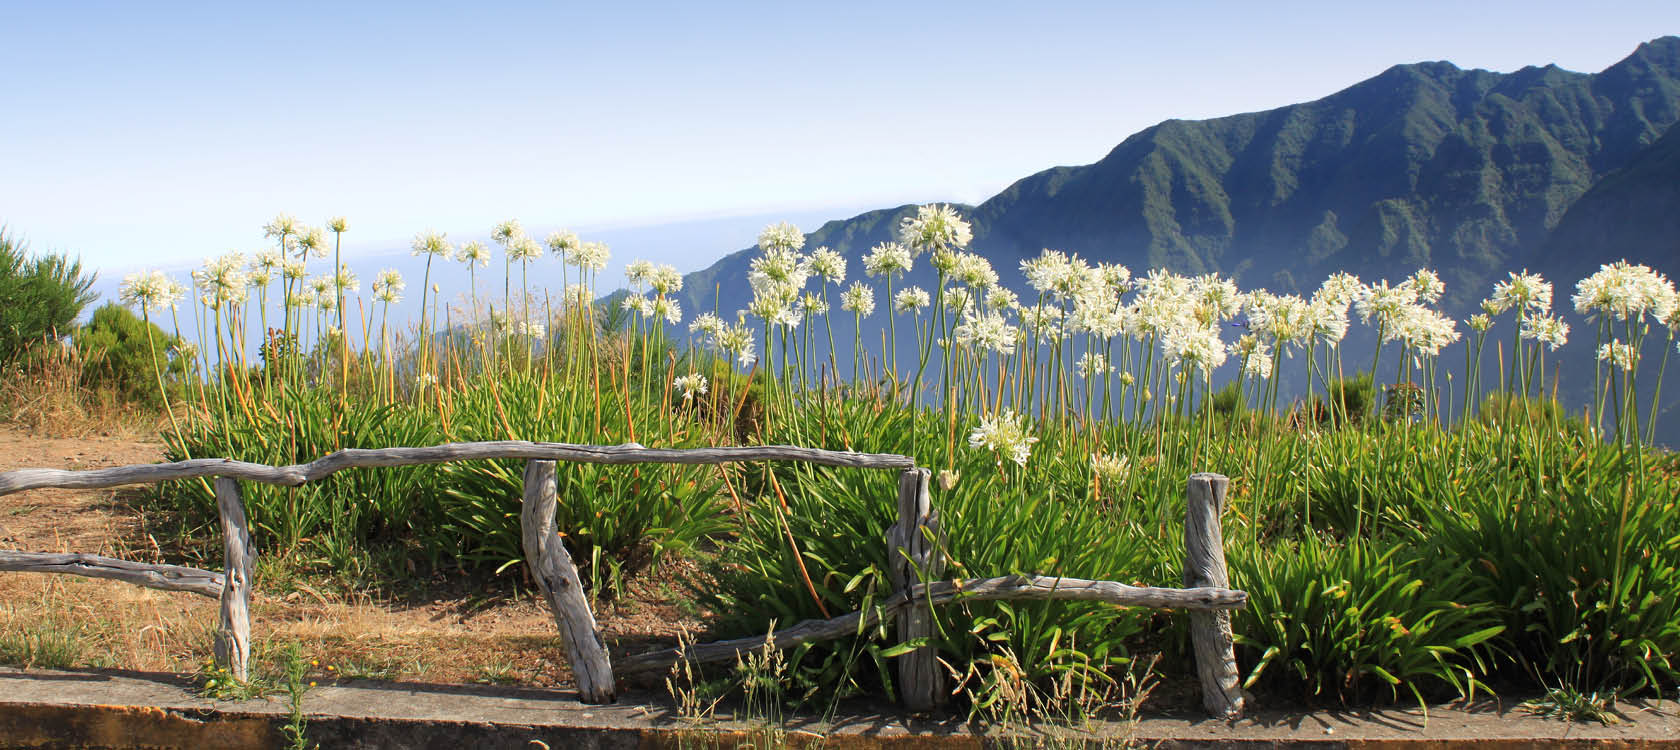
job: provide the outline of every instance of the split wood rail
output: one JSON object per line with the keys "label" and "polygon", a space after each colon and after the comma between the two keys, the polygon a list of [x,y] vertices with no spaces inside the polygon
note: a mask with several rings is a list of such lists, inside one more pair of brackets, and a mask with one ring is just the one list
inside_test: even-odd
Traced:
{"label": "split wood rail", "polygon": [[[792,461],[835,467],[901,471],[897,497],[898,521],[885,535],[894,556],[890,576],[895,592],[875,607],[826,620],[810,620],[765,635],[630,655],[617,665],[617,675],[666,669],[681,659],[696,663],[724,662],[767,645],[777,649],[853,634],[892,617],[900,642],[925,641],[933,634],[933,606],[954,602],[1008,599],[1096,600],[1117,605],[1189,610],[1204,707],[1216,717],[1234,717],[1242,711],[1228,610],[1245,606],[1247,593],[1229,588],[1219,520],[1225,502],[1226,477],[1200,473],[1189,478],[1184,588],[1134,587],[1117,582],[1026,575],[984,579],[939,580],[944,570],[943,537],[929,491],[929,472],[906,456],[779,446],[649,449],[634,443],[612,446],[516,441],[495,441],[415,447],[341,450],[305,464],[273,466],[216,458],[90,470],[23,469],[0,473],[0,495],[41,488],[87,489],[212,477],[225,548],[225,572],[135,562],[83,553],[36,553],[0,549],[0,570],[57,573],[114,579],[157,589],[192,592],[220,600],[220,621],[214,648],[216,658],[240,680],[248,677],[251,581],[255,558],[238,481],[295,487],[350,468],[406,466],[483,459],[525,459],[521,523],[525,559],[555,618],[583,703],[604,703],[614,700],[616,674],[573,563],[556,526],[556,461],[614,464],[715,464],[735,462]],[[934,645],[921,645],[896,659],[903,704],[912,711],[933,710],[947,693]]]}

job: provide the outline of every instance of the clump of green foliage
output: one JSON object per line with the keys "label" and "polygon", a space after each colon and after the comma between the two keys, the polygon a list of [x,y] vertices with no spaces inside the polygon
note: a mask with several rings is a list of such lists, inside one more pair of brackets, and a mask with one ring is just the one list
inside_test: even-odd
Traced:
{"label": "clump of green foliage", "polygon": [[166,387],[177,387],[187,368],[187,360],[169,356],[180,341],[155,324],[145,321],[122,306],[112,303],[96,309],[90,320],[72,333],[72,342],[82,356],[82,386],[94,389],[109,389],[128,400],[155,406],[161,399],[156,372],[164,373]]}
{"label": "clump of green foliage", "polygon": [[49,338],[68,335],[81,311],[97,297],[90,289],[96,277],[92,272],[85,273],[80,261],[61,254],[31,255],[24,242],[0,227],[0,311],[0,366],[16,364],[26,350]]}

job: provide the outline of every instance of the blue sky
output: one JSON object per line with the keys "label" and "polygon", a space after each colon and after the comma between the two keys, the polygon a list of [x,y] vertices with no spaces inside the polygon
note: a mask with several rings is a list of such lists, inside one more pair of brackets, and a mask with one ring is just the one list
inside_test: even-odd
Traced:
{"label": "blue sky", "polygon": [[[896,3],[466,4],[48,3],[0,5],[0,221],[38,250],[67,251],[104,270],[191,262],[207,255],[262,246],[261,225],[282,210],[315,224],[336,213],[351,218],[350,257],[397,251],[417,231],[432,227],[462,238],[485,235],[498,219],[598,231],[699,218],[788,214],[841,217],[865,208],[907,202],[980,201],[1019,177],[1052,165],[1093,162],[1129,134],[1163,119],[1212,117],[1318,98],[1398,63],[1433,59],[1502,71],[1551,62],[1573,70],[1598,71],[1652,37],[1680,32],[1680,2],[1611,2],[1588,11],[1579,2],[1457,2],[1446,3]],[[753,241],[746,228],[738,239],[614,249],[694,268]]]}

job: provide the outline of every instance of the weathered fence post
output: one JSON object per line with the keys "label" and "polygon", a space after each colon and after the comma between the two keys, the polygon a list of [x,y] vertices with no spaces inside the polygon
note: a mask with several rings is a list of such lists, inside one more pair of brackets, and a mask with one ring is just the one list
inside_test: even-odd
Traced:
{"label": "weathered fence post", "polygon": [[[1202,587],[1229,588],[1229,580],[1222,540],[1221,516],[1225,506],[1228,479],[1223,475],[1211,473],[1196,473],[1188,480],[1185,536],[1186,556],[1184,584],[1188,588]],[[1236,718],[1243,712],[1244,698],[1238,681],[1230,614],[1227,610],[1203,611],[1190,612],[1192,638],[1198,675],[1202,686],[1203,704],[1208,712],[1218,718]]]}
{"label": "weathered fence post", "polygon": [[529,460],[525,469],[521,524],[524,553],[532,574],[553,612],[583,702],[595,705],[614,701],[614,679],[610,660],[584,593],[577,570],[557,531],[556,520],[557,487],[555,462],[551,460]]}
{"label": "weathered fence post", "polygon": [[[911,468],[901,473],[898,496],[898,522],[889,529],[887,536],[891,558],[889,572],[895,591],[902,591],[922,581],[936,579],[944,573],[945,563],[941,548],[938,515],[932,510],[929,489],[930,470],[923,468]],[[918,712],[931,710],[941,703],[945,695],[936,647],[927,644],[897,658],[901,700],[908,710]],[[914,602],[897,617],[897,632],[901,643],[931,637],[933,630],[931,603]]]}
{"label": "weathered fence post", "polygon": [[250,589],[254,558],[243,504],[236,480],[226,477],[219,477],[213,482],[225,547],[225,574],[220,600],[220,624],[214,643],[214,654],[217,662],[228,668],[235,679],[243,681],[248,679],[248,666],[250,646]]}

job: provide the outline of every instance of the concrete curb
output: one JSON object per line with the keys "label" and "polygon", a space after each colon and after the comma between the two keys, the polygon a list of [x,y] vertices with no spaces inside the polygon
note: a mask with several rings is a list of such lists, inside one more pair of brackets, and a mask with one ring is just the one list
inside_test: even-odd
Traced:
{"label": "concrete curb", "polygon": [[[567,691],[493,687],[360,683],[312,688],[304,699],[309,738],[324,748],[453,748],[474,750],[587,748],[616,749],[766,746],[841,748],[978,748],[999,746],[1004,737],[977,735],[962,721],[905,720],[895,714],[855,714],[829,724],[801,723],[778,731],[720,724],[697,728],[673,717],[669,706],[648,696],[631,696],[612,706],[583,706]],[[1163,748],[1566,748],[1680,748],[1680,704],[1663,701],[1624,708],[1625,722],[1611,726],[1568,724],[1492,707],[1433,707],[1426,725],[1417,709],[1350,712],[1266,713],[1231,724],[1190,717],[1151,716],[1133,724],[1102,724],[1080,733],[1055,732],[1042,737]],[[185,681],[170,675],[128,672],[53,672],[0,669],[0,748],[58,749],[87,748],[277,749],[287,747],[281,732],[289,711],[282,698],[215,703],[195,697]]]}

